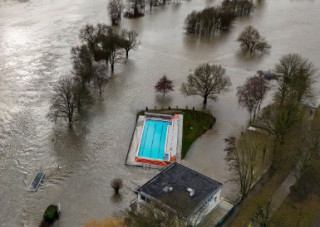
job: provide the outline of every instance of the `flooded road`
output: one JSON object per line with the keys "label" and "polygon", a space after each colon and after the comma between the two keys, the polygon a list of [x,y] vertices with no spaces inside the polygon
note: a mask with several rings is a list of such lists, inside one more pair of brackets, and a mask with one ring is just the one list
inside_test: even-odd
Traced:
{"label": "flooded road", "polygon": [[[320,34],[320,1],[304,1],[276,0],[260,1],[252,17],[237,20],[232,31],[217,36],[213,39],[208,39],[185,35],[183,31],[183,23],[186,16],[193,10],[198,10],[218,2],[213,1],[193,0],[158,8],[141,18],[133,20],[123,19],[120,26],[138,31],[142,44],[137,51],[130,52],[130,58],[126,64],[116,64],[114,77],[104,89],[104,94],[100,98],[97,91],[96,102],[90,110],[87,118],[77,122],[71,131],[64,122],[56,124],[49,122],[46,116],[48,112],[54,84],[58,79],[71,76],[70,47],[79,44],[78,33],[80,28],[87,23],[109,23],[106,8],[107,2],[103,0],[60,1],[56,0],[0,0],[0,186],[0,226],[38,226],[45,208],[51,203],[61,202],[62,210],[61,227],[80,226],[86,221],[94,217],[100,219],[120,209],[126,208],[135,195],[130,190],[136,186],[132,181],[147,179],[154,175],[157,171],[148,171],[123,165],[135,123],[137,110],[157,106],[201,107],[202,99],[195,97],[183,97],[179,91],[179,87],[189,73],[200,64],[207,62],[222,64],[231,78],[234,88],[215,103],[210,101],[208,108],[217,117],[217,122],[213,129],[196,141],[183,163],[226,184],[222,195],[232,198],[235,189],[228,180],[228,173],[224,161],[224,138],[230,135],[237,135],[247,124],[248,115],[245,110],[239,109],[235,96],[235,88],[258,69],[271,69],[283,54],[294,52],[308,58],[319,68],[320,52],[319,38]],[[246,25],[254,25],[272,46],[270,53],[262,56],[251,57],[238,53],[238,44],[234,41]],[[175,82],[175,89],[164,102],[154,92],[154,84],[164,73]],[[45,184],[35,193],[27,193],[26,188],[38,170],[46,171]],[[120,200],[113,200],[110,182],[113,177],[120,177],[124,179],[125,187]]]}

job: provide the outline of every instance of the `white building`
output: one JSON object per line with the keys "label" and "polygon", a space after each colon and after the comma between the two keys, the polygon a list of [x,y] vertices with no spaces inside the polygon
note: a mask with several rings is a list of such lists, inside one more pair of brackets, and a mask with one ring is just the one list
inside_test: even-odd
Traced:
{"label": "white building", "polygon": [[154,201],[179,214],[189,225],[193,226],[197,224],[211,211],[219,204],[221,200],[220,196],[221,192],[222,184],[189,168],[182,165],[176,162],[175,161],[146,183],[137,189],[138,197],[138,204],[143,202]]}

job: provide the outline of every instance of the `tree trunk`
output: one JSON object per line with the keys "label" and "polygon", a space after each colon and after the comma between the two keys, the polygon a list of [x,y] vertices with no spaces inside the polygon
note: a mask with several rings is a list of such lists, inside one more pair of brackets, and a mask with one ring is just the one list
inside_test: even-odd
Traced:
{"label": "tree trunk", "polygon": [[135,1],[134,10],[134,16],[137,16],[138,14],[138,8],[137,1]]}
{"label": "tree trunk", "polygon": [[126,49],[126,59],[128,59],[128,55],[129,51],[130,50]]}
{"label": "tree trunk", "polygon": [[70,127],[72,125],[73,115],[72,117],[73,113],[72,115],[71,110],[69,110],[70,112],[68,114],[68,122]]}
{"label": "tree trunk", "polygon": [[250,50],[250,54],[254,53],[253,52],[253,47],[251,47]]}
{"label": "tree trunk", "polygon": [[114,71],[114,63],[111,63],[111,73],[115,72]]}
{"label": "tree trunk", "polygon": [[206,107],[207,101],[207,95],[205,95],[204,98],[203,103],[204,107]]}

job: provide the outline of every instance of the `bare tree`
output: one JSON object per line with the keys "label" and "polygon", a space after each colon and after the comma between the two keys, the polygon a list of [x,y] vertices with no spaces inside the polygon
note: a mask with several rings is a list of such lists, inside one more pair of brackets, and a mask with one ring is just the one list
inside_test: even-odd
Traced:
{"label": "bare tree", "polygon": [[308,102],[314,97],[312,85],[316,82],[316,77],[319,77],[314,73],[316,72],[312,63],[307,59],[303,58],[298,54],[289,54],[282,57],[279,62],[275,67],[275,72],[278,76],[278,87],[275,95],[275,99],[280,105],[284,105],[286,103],[290,101],[294,101],[301,102],[301,101]]}
{"label": "bare tree", "polygon": [[234,20],[238,17],[250,15],[253,10],[253,4],[251,0],[224,0],[221,5],[214,7],[207,7],[201,11],[197,12],[198,11],[193,11],[186,17],[185,21],[185,25],[184,27],[187,33],[192,33],[202,35],[213,36],[217,29],[223,30],[227,30],[231,28]]}
{"label": "bare tree", "polygon": [[90,82],[92,78],[93,71],[92,66],[92,59],[88,48],[87,45],[82,45],[81,47],[77,46],[72,48],[71,50],[71,54],[73,62],[73,73],[76,75],[83,85]]}
{"label": "bare tree", "polygon": [[151,8],[157,4],[157,0],[147,0],[147,2],[149,5],[150,10],[153,9]]}
{"label": "bare tree", "polygon": [[254,27],[250,26],[249,26],[245,28],[245,29],[239,36],[237,40],[240,44],[240,47],[245,51],[249,51],[250,53],[251,54],[255,52],[256,51],[260,51],[262,52],[267,50],[271,48],[271,46],[266,42],[264,37],[262,37],[259,33]]}
{"label": "bare tree", "polygon": [[217,28],[223,30],[227,30],[231,28],[234,21],[236,17],[236,14],[230,10],[226,9],[225,10],[222,6],[220,9],[219,7],[219,14],[218,20],[216,19],[219,23],[217,24]]}
{"label": "bare tree", "polygon": [[229,87],[231,86],[231,82],[229,77],[225,73],[225,69],[220,65],[212,65],[208,64],[203,64],[197,67],[194,73],[189,75],[187,79],[187,83],[182,83],[181,90],[182,94],[189,96],[193,96],[195,95],[203,97],[203,105],[206,106],[208,99],[217,100],[217,95],[221,93],[229,91]]}
{"label": "bare tree", "polygon": [[121,178],[114,178],[111,182],[111,186],[114,190],[115,194],[119,194],[119,190],[123,187],[123,182]]}
{"label": "bare tree", "polygon": [[277,81],[278,85],[277,89],[274,95],[274,103],[264,108],[261,118],[261,120],[272,136],[274,145],[274,152],[277,151],[277,147],[285,142],[285,136],[296,126],[302,121],[304,112],[303,103],[312,100],[313,94],[313,90],[312,86],[316,79],[315,70],[312,63],[297,54],[289,54],[284,56],[280,59],[280,63],[277,64],[274,71],[278,77]]}
{"label": "bare tree", "polygon": [[89,49],[93,54],[95,49],[95,48],[98,43],[99,38],[101,34],[105,34],[109,29],[110,27],[104,24],[97,24],[97,26],[94,26],[90,24],[86,24],[83,28],[80,29],[79,37],[82,42],[86,43]]}
{"label": "bare tree", "polygon": [[[209,7],[199,12],[193,11],[186,17],[185,22],[185,29],[187,33],[191,33],[210,36],[215,34],[216,29],[227,29],[225,14],[221,7]],[[230,20],[230,24],[232,23]]]}
{"label": "bare tree", "polygon": [[145,7],[145,0],[127,0],[127,6],[128,10],[125,14],[125,16],[130,17],[137,17],[142,16],[144,15]]}
{"label": "bare tree", "polygon": [[69,121],[69,125],[71,125],[74,119],[74,114],[77,110],[77,104],[75,90],[75,83],[73,79],[63,79],[58,82],[58,83],[54,88],[54,93],[48,116],[50,119],[55,121],[59,118],[65,118]]}
{"label": "bare tree", "polygon": [[168,79],[166,75],[165,75],[159,79],[155,86],[156,93],[157,92],[161,93],[163,94],[163,98],[168,92],[175,90],[172,88],[174,87],[173,82],[173,81]]}
{"label": "bare tree", "polygon": [[121,20],[121,16],[124,6],[123,0],[111,0],[108,4],[107,8],[111,19],[112,25],[119,25]]}
{"label": "bare tree", "polygon": [[261,227],[265,227],[269,226],[269,225],[271,221],[271,201],[268,201],[267,203],[262,206],[259,207],[257,212],[254,214],[253,218],[260,226]]}
{"label": "bare tree", "polygon": [[102,94],[102,87],[108,80],[106,76],[107,68],[107,64],[106,66],[105,62],[94,62],[93,67],[93,72],[94,84],[98,87],[99,91],[99,94]]}
{"label": "bare tree", "polygon": [[140,42],[137,37],[138,37],[138,33],[135,31],[130,31],[126,29],[123,29],[121,35],[122,41],[122,45],[126,52],[126,57],[127,59],[129,55],[129,51],[132,50],[136,49],[140,44]]}
{"label": "bare tree", "polygon": [[193,11],[189,14],[188,14],[185,20],[184,24],[184,29],[185,29],[187,33],[198,34],[199,32],[199,13],[195,11]]}
{"label": "bare tree", "polygon": [[229,166],[229,169],[235,173],[235,178],[234,180],[238,182],[240,187],[240,192],[242,196],[246,196],[253,183],[254,171],[258,163],[257,159],[257,155],[261,149],[262,152],[263,148],[262,145],[256,141],[256,139],[245,135],[237,141],[235,137],[230,137],[225,139],[226,145],[225,151],[227,152],[225,160],[226,160]]}
{"label": "bare tree", "polygon": [[232,12],[237,16],[239,17],[244,16],[248,16],[253,12],[254,8],[254,6],[252,0],[225,0],[222,2],[222,6],[224,10],[227,10]]}
{"label": "bare tree", "polygon": [[267,82],[264,78],[263,76],[252,76],[247,79],[244,85],[237,87],[237,93],[238,101],[241,107],[246,108],[250,114],[250,122],[255,119],[255,117],[260,108],[262,102],[265,97],[268,90],[270,89]]}
{"label": "bare tree", "polygon": [[108,34],[101,34],[99,38],[99,45],[102,51],[106,57],[106,61],[107,63],[107,58],[110,64],[112,74],[114,71],[114,67],[115,63],[123,59],[123,54],[121,51],[122,45],[122,41],[121,37],[115,29],[110,28],[107,33]]}

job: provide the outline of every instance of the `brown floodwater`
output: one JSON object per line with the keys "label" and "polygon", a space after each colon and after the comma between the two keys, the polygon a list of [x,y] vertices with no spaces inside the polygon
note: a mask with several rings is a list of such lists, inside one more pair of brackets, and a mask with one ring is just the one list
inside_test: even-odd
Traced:
{"label": "brown floodwater", "polygon": [[[138,50],[130,53],[130,59],[124,64],[116,64],[115,74],[100,97],[96,90],[96,102],[90,109],[87,117],[75,123],[73,130],[69,129],[65,122],[53,123],[46,118],[54,85],[59,79],[71,76],[70,47],[79,44],[78,30],[87,23],[109,23],[105,0],[64,0],[0,0],[0,214],[0,226],[38,226],[45,208],[51,203],[60,202],[62,210],[61,227],[80,226],[91,218],[102,218],[127,207],[134,196],[131,190],[136,187],[136,183],[151,177],[158,171],[125,166],[124,162],[134,127],[137,111],[146,107],[172,106],[201,108],[202,99],[198,97],[183,97],[179,91],[179,87],[189,73],[200,64],[208,62],[222,64],[231,78],[233,85],[230,92],[221,96],[218,102],[210,102],[207,107],[217,118],[215,127],[195,142],[183,163],[188,166],[224,183],[223,196],[233,200],[237,194],[236,187],[228,181],[230,177],[224,161],[224,138],[230,135],[236,135],[247,126],[248,112],[239,108],[235,95],[235,88],[243,83],[245,79],[259,69],[271,69],[282,55],[294,52],[310,59],[319,69],[320,51],[320,1],[269,0],[258,3],[254,14],[250,17],[237,20],[232,30],[218,35],[211,39],[198,37],[184,34],[183,23],[186,16],[193,10],[198,10],[217,1],[192,0],[157,8],[138,19],[123,19],[120,27],[138,30],[142,44]],[[246,25],[253,25],[263,34],[272,46],[270,53],[254,57],[241,54],[235,40]],[[175,90],[164,101],[154,93],[154,84],[164,73],[174,80]],[[27,192],[26,189],[36,172],[41,170],[46,172],[45,182],[36,193]],[[125,186],[121,198],[113,199],[109,181],[115,177],[123,177]]]}

